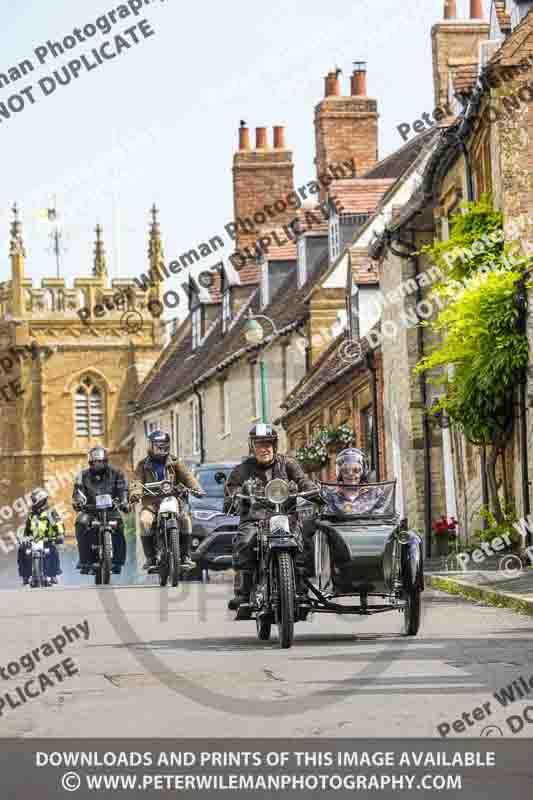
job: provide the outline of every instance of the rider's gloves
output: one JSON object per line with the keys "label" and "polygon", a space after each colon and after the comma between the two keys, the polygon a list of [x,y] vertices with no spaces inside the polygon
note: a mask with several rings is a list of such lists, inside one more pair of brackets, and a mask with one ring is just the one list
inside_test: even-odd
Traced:
{"label": "rider's gloves", "polygon": [[199,490],[191,489],[190,492],[192,494],[196,497],[202,497],[206,495],[206,492],[202,490]]}

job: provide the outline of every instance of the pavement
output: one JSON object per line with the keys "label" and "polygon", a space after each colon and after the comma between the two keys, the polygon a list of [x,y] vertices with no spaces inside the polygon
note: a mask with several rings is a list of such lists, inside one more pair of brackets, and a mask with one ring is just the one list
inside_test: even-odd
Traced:
{"label": "pavement", "polygon": [[459,570],[439,569],[438,564],[433,563],[430,570],[426,573],[427,585],[457,595],[473,600],[511,609],[523,613],[533,615],[533,568],[530,566],[523,568],[517,556],[510,555],[499,560],[484,564],[484,569],[478,570],[467,569]]}
{"label": "pavement", "polygon": [[[219,737],[439,737],[439,726],[449,725],[464,713],[491,702],[490,719],[472,722],[461,734],[452,731],[449,736],[481,736],[490,722],[509,737],[505,721],[510,712],[519,714],[527,698],[514,703],[515,712],[500,708],[492,694],[522,676],[528,683],[533,671],[532,625],[529,618],[505,609],[482,605],[432,589],[425,591],[421,629],[417,637],[402,637],[402,615],[397,612],[361,617],[314,614],[308,623],[298,623],[292,649],[280,650],[275,629],[269,642],[258,641],[254,622],[237,622],[225,606],[232,589],[231,583],[191,584],[166,591],[148,583],[97,588],[93,585],[61,586],[48,589],[0,589],[0,706],[0,736],[17,737]],[[24,702],[16,692],[29,679],[35,696]],[[68,673],[57,679],[57,664],[68,658]],[[53,682],[42,687],[37,676],[45,672]],[[532,726],[526,723],[516,736],[531,736]],[[27,656],[37,649],[39,663]],[[42,647],[55,640],[52,650]],[[5,673],[8,664],[14,676]]]}

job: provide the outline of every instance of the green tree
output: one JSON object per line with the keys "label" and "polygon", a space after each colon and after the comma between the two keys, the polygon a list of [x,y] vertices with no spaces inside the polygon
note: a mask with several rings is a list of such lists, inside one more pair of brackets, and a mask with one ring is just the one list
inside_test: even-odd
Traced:
{"label": "green tree", "polygon": [[[517,301],[517,282],[523,278],[524,259],[508,260],[509,247],[502,242],[487,248],[484,261],[480,252],[474,260],[464,261],[444,257],[455,248],[472,246],[472,235],[480,238],[497,224],[501,225],[500,215],[492,211],[485,197],[479,204],[468,203],[466,212],[456,223],[450,240],[424,249],[443,270],[446,279],[434,290],[447,301],[434,322],[426,323],[442,334],[441,344],[418,364],[416,372],[439,369],[440,377],[432,380],[443,387],[443,393],[431,413],[445,412],[472,444],[490,446],[491,450],[486,467],[491,504],[497,522],[503,522],[503,513],[497,489],[496,464],[498,454],[504,450],[513,431],[515,387],[528,363],[528,340],[519,327],[520,311]],[[458,290],[458,279],[463,281]]]}

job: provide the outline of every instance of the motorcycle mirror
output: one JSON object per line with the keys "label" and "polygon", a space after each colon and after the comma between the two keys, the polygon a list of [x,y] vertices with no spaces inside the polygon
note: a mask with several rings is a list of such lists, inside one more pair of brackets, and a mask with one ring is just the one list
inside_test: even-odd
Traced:
{"label": "motorcycle mirror", "polygon": [[224,472],[220,471],[216,473],[215,472],[214,480],[219,484],[223,484],[226,480],[226,475]]}

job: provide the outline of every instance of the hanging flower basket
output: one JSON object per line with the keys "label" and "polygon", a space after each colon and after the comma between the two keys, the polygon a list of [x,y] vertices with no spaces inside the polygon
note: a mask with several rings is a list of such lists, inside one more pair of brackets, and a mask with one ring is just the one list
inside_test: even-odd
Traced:
{"label": "hanging flower basket", "polygon": [[328,463],[328,455],[326,447],[319,441],[315,440],[299,448],[296,453],[296,458],[306,472],[314,472],[318,471]]}

